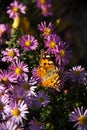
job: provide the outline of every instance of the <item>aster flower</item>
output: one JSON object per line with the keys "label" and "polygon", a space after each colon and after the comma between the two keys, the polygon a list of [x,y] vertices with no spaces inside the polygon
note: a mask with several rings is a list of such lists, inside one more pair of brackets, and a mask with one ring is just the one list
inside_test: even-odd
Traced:
{"label": "aster flower", "polygon": [[54,29],[53,30],[53,26],[51,22],[47,25],[48,24],[44,21],[45,22],[41,22],[41,24],[38,24],[38,29],[43,33],[41,34],[45,37],[51,34],[52,34]]}
{"label": "aster flower", "polygon": [[48,16],[52,16],[53,14],[52,7],[49,3],[48,5],[43,5],[42,4],[41,9],[43,16],[48,17]]}
{"label": "aster flower", "polygon": [[10,18],[14,18],[13,19],[17,17],[21,14],[25,14],[26,12],[26,6],[23,5],[23,4],[16,0],[14,0],[14,2],[10,4],[10,6],[6,8],[8,9],[7,12],[8,13]]}
{"label": "aster flower", "polygon": [[49,35],[45,41],[45,47],[47,48],[47,52],[50,54],[51,53],[52,54],[56,54],[58,51],[58,46],[59,42],[62,42],[61,38],[57,35],[56,34],[52,34],[50,35]]}
{"label": "aster flower", "polygon": [[40,8],[41,8],[42,5],[50,5],[51,7],[51,0],[36,0],[37,7]]}
{"label": "aster flower", "polygon": [[5,51],[2,51],[3,56],[2,61],[7,62],[12,62],[16,60],[20,57],[19,50],[17,48],[13,48],[9,49],[7,47]]}
{"label": "aster flower", "polygon": [[65,65],[69,64],[70,60],[72,57],[72,52],[69,48],[69,44],[59,42],[58,47],[58,51],[55,56],[56,58],[56,63],[57,61],[59,65]]}
{"label": "aster flower", "polygon": [[12,63],[9,67],[9,71],[10,69],[14,75],[15,73],[16,78],[19,79],[17,78],[22,79],[20,78],[24,79],[28,79],[28,77],[27,73],[29,72],[28,67],[28,65],[22,61],[18,61],[17,59],[17,61]]}
{"label": "aster flower", "polygon": [[38,91],[37,95],[34,99],[34,103],[37,108],[39,108],[43,106],[44,108],[47,104],[48,106],[49,101],[50,103],[50,99],[48,95],[48,94],[41,90],[39,91]]}
{"label": "aster flower", "polygon": [[11,33],[11,27],[7,24],[0,24],[0,43],[4,42],[10,39]]}
{"label": "aster flower", "polygon": [[9,121],[10,121],[14,122],[18,124],[22,123],[20,124],[22,124],[24,119],[27,120],[26,115],[27,114],[29,113],[28,108],[25,102],[23,101],[17,103],[16,102],[14,103],[10,103],[10,107],[8,111],[9,113],[9,118],[10,116]]}
{"label": "aster flower", "polygon": [[71,68],[73,69],[69,69],[68,75],[69,79],[73,82],[77,82],[83,84],[85,84],[85,81],[87,77],[87,72],[86,74],[85,68],[83,68],[80,64],[79,66],[75,66]]}
{"label": "aster flower", "polygon": [[3,89],[1,88],[5,87],[4,90],[7,86],[8,87],[10,88],[12,83],[16,83],[17,79],[16,81],[16,77],[15,74],[14,74],[11,72],[7,70],[2,70],[4,71],[0,70],[0,87],[1,85],[0,89]]}
{"label": "aster flower", "polygon": [[38,45],[38,43],[34,36],[30,35],[23,35],[19,40],[20,47],[21,45],[24,49],[25,50],[27,51],[32,50],[36,50],[36,49]]}
{"label": "aster flower", "polygon": [[69,116],[69,121],[74,122],[75,122],[77,123],[73,126],[78,128],[76,129],[78,130],[86,130],[87,128],[87,109],[84,111],[83,107],[79,108],[79,107],[75,109],[73,109],[75,110],[71,112]]}
{"label": "aster flower", "polygon": [[39,121],[37,121],[34,117],[33,120],[32,119],[29,123],[30,126],[29,127],[30,130],[43,130],[45,127],[44,123],[42,123]]}
{"label": "aster flower", "polygon": [[0,123],[0,130],[14,130],[18,129],[19,130],[23,130],[18,128],[20,127],[15,123],[10,121],[8,121],[6,122]]}
{"label": "aster flower", "polygon": [[36,83],[37,85],[37,82],[34,77],[31,77],[29,81],[27,80],[28,81],[25,80],[20,83],[21,87],[24,89],[26,95],[30,97],[35,96],[36,96],[36,95],[35,89],[37,88]]}

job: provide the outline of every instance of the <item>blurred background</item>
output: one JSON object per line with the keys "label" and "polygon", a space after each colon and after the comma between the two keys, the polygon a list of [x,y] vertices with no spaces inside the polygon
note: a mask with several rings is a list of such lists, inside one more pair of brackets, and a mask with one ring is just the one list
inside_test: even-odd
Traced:
{"label": "blurred background", "polygon": [[[37,31],[35,32],[34,27],[36,27],[38,23],[45,20],[50,22],[50,21],[54,24],[56,32],[62,37],[63,41],[69,42],[70,45],[73,51],[73,59],[74,59],[72,64],[75,65],[80,65],[80,64],[85,67],[86,67],[87,61],[87,50],[86,52],[87,46],[87,3],[86,1],[74,0],[76,1],[70,0],[52,0],[52,2],[53,16],[49,17],[45,17],[42,15],[40,10],[36,7],[35,0],[18,0],[24,3],[27,7],[28,8],[26,16],[28,19],[30,23],[31,27],[34,31],[32,32],[36,33],[37,33]],[[11,20],[6,12],[7,8],[13,0],[7,0],[9,1],[4,0],[0,0],[0,23],[10,23],[10,25],[12,21]]]}

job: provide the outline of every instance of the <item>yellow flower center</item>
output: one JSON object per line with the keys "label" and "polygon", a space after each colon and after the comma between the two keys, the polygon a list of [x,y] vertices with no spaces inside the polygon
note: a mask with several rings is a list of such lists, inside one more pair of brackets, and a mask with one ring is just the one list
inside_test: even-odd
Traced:
{"label": "yellow flower center", "polygon": [[65,50],[62,49],[62,51],[61,49],[59,53],[61,57],[64,57],[65,55]]}
{"label": "yellow flower center", "polygon": [[0,35],[3,33],[1,29],[0,30]]}
{"label": "yellow flower center", "polygon": [[43,98],[39,98],[38,100],[40,103],[44,102],[44,99]]}
{"label": "yellow flower center", "polygon": [[48,35],[51,34],[51,29],[47,28],[45,28],[44,33],[44,34]]}
{"label": "yellow flower center", "polygon": [[17,116],[16,117],[20,115],[20,110],[18,108],[14,108],[12,111],[13,116]]}
{"label": "yellow flower center", "polygon": [[4,104],[0,103],[0,110],[3,110]]}
{"label": "yellow flower center", "polygon": [[8,78],[4,77],[3,79],[2,77],[2,84],[3,82],[6,86],[8,83]]}
{"label": "yellow flower center", "polygon": [[80,71],[74,71],[74,73],[77,77],[78,76],[80,75]]}
{"label": "yellow flower center", "polygon": [[52,49],[56,47],[56,42],[52,41],[51,43],[50,41],[50,48],[52,48]]}
{"label": "yellow flower center", "polygon": [[18,7],[14,7],[13,10],[14,13],[16,13],[20,10],[19,9]]}
{"label": "yellow flower center", "polygon": [[45,4],[46,2],[46,0],[40,0],[41,5],[42,4]]}
{"label": "yellow flower center", "polygon": [[22,69],[18,67],[15,69],[15,73],[19,75],[22,74]]}
{"label": "yellow flower center", "polygon": [[9,56],[12,57],[14,57],[15,53],[13,50],[9,52]]}
{"label": "yellow flower center", "polygon": [[79,124],[84,125],[82,124],[87,124],[87,117],[86,117],[83,115],[82,115],[78,118]]}
{"label": "yellow flower center", "polygon": [[30,46],[31,44],[31,42],[30,41],[26,41],[25,44],[26,46]]}
{"label": "yellow flower center", "polygon": [[29,90],[30,87],[29,84],[24,84],[23,87],[26,91]]}

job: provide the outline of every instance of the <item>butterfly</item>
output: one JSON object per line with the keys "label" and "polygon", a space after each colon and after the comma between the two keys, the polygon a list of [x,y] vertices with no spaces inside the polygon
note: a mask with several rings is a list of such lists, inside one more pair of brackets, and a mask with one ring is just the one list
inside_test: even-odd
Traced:
{"label": "butterfly", "polygon": [[57,72],[59,72],[58,68],[54,65],[54,63],[51,58],[51,57],[45,50],[41,50],[40,59],[39,63],[39,67],[37,69],[38,75],[41,77],[42,81],[42,86],[47,87],[53,88],[59,91],[60,91],[59,78],[59,73]]}

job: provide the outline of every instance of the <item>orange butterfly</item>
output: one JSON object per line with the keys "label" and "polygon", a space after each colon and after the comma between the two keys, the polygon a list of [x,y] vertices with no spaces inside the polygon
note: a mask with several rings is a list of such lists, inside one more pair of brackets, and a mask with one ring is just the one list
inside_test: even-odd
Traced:
{"label": "orange butterfly", "polygon": [[38,77],[39,75],[42,79],[42,86],[46,87],[50,87],[55,89],[59,91],[60,88],[59,83],[59,76],[58,71],[59,71],[55,66],[52,60],[51,59],[50,55],[49,54],[48,55],[46,51],[42,50],[41,51],[41,56],[39,64],[39,67],[37,69]]}

